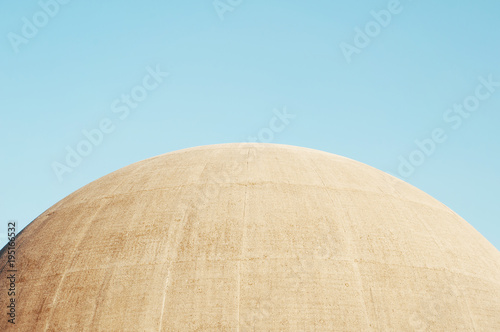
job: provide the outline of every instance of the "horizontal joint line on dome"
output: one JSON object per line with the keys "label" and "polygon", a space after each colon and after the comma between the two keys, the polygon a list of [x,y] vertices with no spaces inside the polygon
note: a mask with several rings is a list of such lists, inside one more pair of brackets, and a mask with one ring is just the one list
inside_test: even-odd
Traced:
{"label": "horizontal joint line on dome", "polygon": [[[358,264],[373,264],[414,268],[426,270],[430,270],[461,275],[482,280],[491,283],[498,284],[498,281],[493,279],[486,279],[481,276],[463,271],[459,269],[453,269],[451,268],[447,269],[422,266],[416,266],[392,263],[370,260],[363,260],[355,262],[355,259],[351,258],[337,258],[333,257],[328,259],[314,259],[320,261],[346,262],[350,262]],[[273,258],[265,257],[243,259],[207,260],[192,260],[174,261],[173,264],[182,263],[209,262],[233,262],[244,261],[244,262],[269,260],[273,261],[280,260],[297,260],[297,256],[293,257],[279,257]],[[116,268],[122,268],[146,266],[163,266],[166,262],[160,263],[127,264],[117,264],[100,268],[78,269],[65,271],[67,274],[74,273],[97,270],[106,270],[111,267]],[[50,274],[37,278],[31,278],[25,280],[36,280],[62,275],[64,273],[59,273],[55,274]]]}
{"label": "horizontal joint line on dome", "polygon": [[[315,185],[305,185],[303,186],[318,187],[340,191],[349,192],[355,192],[372,193],[381,196],[385,196],[394,198],[400,201],[407,202],[429,207],[430,208],[436,210],[457,215],[456,213],[443,204],[430,205],[419,201],[405,199],[397,196],[386,194],[382,192],[368,191],[359,190],[347,188],[337,188],[327,187]],[[174,188],[188,187],[190,184],[185,185],[180,185],[168,187],[149,189],[142,190],[122,193],[118,193],[112,196],[105,196],[99,197],[95,199],[85,199],[75,203],[67,205],[67,208],[77,205],[83,204],[87,202],[94,202],[101,199],[109,199],[120,196],[124,196],[144,192],[159,191],[168,190]],[[301,184],[280,183],[283,184],[295,186],[301,186]],[[227,183],[230,184],[236,184],[244,186],[248,186],[248,185],[237,183]],[[38,217],[34,219],[37,219],[45,214],[43,214]],[[67,209],[62,207],[59,209]],[[49,215],[53,213],[52,211]]]}

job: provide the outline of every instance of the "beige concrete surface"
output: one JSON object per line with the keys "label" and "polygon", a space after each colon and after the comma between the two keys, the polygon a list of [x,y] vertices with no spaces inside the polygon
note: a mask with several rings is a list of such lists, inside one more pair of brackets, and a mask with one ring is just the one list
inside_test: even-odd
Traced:
{"label": "beige concrete surface", "polygon": [[[320,151],[283,145],[247,143],[206,146],[177,151],[136,163],[103,177],[78,190],[53,206],[28,225],[18,237],[17,330],[22,331],[373,331],[500,331],[500,252],[470,225],[447,207],[421,191],[381,171],[352,160]],[[2,288],[0,330],[8,329],[6,304],[6,254],[4,250],[0,257]]]}

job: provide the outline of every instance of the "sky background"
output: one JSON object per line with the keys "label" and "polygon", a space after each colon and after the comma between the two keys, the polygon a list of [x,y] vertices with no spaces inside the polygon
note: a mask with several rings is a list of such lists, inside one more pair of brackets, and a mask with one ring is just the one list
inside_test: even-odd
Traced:
{"label": "sky background", "polygon": [[[50,0],[52,16],[43,13],[39,1],[0,1],[0,131],[2,135],[0,173],[0,245],[6,244],[7,221],[16,219],[18,232],[45,210],[72,192],[98,178],[129,164],[164,153],[193,146],[232,142],[244,142],[257,135],[257,140],[313,148],[349,157],[401,178],[438,199],[463,217],[500,249],[500,193],[499,158],[500,86],[496,88],[456,130],[442,118],[446,111],[474,94],[482,78],[500,82],[500,1],[418,1],[402,0],[386,26],[370,32],[369,41],[348,59],[342,51],[341,45],[355,45],[356,29],[375,28],[372,11],[388,10],[390,1],[267,1],[261,0],[219,1],[219,13],[211,0],[195,1],[69,1],[57,9]],[[75,148],[84,138],[81,130],[93,130],[106,117],[116,126],[71,173],[65,173],[60,182],[53,169],[53,162],[65,163],[67,146]],[[112,104],[142,84],[149,68],[169,72],[168,76],[123,120],[112,110]],[[428,139],[435,128],[442,128],[448,137],[410,175],[399,172],[400,157],[408,158],[418,148],[415,141]],[[264,135],[276,110],[296,115],[285,128],[271,137]],[[28,30],[32,22],[38,22],[38,31]]]}

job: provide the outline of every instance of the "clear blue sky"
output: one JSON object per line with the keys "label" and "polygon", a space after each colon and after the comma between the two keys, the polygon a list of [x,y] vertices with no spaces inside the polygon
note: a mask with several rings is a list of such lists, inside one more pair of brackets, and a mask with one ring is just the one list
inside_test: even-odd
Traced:
{"label": "clear blue sky", "polygon": [[[119,168],[146,158],[187,147],[228,142],[241,142],[260,133],[262,139],[274,142],[315,148],[358,160],[401,178],[437,198],[462,216],[500,249],[500,193],[499,158],[500,129],[500,58],[500,2],[492,1],[374,1],[305,1],[221,0],[214,5],[212,1],[73,1],[55,6],[53,1],[43,0],[45,12],[37,1],[5,1],[0,1],[0,89],[1,107],[0,220],[1,246],[6,242],[7,220],[18,220],[18,231],[55,203],[80,187]],[[82,131],[97,128],[103,119],[111,120],[114,131],[105,135],[100,144],[59,180],[53,169],[54,161],[64,165],[68,146],[75,149],[84,138]],[[415,140],[428,140],[436,129],[441,127],[436,148],[427,155],[417,151]],[[269,125],[276,112],[285,110],[296,117],[278,131],[270,132]],[[420,166],[400,171],[400,156],[409,159]],[[133,93],[139,102],[129,101],[129,107],[121,97]],[[169,77],[152,77],[149,71],[169,72]],[[464,103],[470,111],[458,111],[453,105]]]}

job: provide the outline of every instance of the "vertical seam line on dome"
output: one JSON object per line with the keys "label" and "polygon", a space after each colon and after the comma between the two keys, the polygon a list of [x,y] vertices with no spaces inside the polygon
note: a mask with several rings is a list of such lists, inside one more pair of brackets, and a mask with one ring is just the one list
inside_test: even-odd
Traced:
{"label": "vertical seam line on dome", "polygon": [[[422,218],[422,223],[426,230],[437,246],[443,257],[445,256],[445,252],[442,245],[438,239],[435,235],[428,223],[425,220],[425,218]],[[470,322],[474,331],[477,331],[476,324],[470,308],[470,305],[467,296],[463,296]],[[454,272],[452,272],[449,266],[445,266],[447,270],[445,270],[445,273],[448,278],[448,270],[451,274],[450,281],[454,285],[457,290],[464,294],[458,286],[454,280],[453,276]],[[462,264],[460,264],[462,269],[460,270],[465,271]]]}
{"label": "vertical seam line on dome", "polygon": [[[178,253],[178,247],[182,240],[182,236],[177,235],[184,231],[184,227],[190,207],[188,204],[186,204],[178,231],[172,231],[173,234],[167,238],[167,248],[172,248],[168,243],[171,237],[172,239],[175,250],[172,250],[174,257],[167,257],[167,275],[165,279],[163,290],[163,294],[162,305],[160,315],[160,319],[158,332],[162,330],[163,318],[164,314],[167,295],[168,286],[170,282],[170,279],[172,267],[176,262]],[[203,172],[207,166],[208,160],[202,172],[200,175],[200,180]],[[179,236],[179,243],[177,239]],[[196,269],[196,262],[195,264],[195,271]]]}
{"label": "vertical seam line on dome", "polygon": [[[371,327],[370,320],[366,306],[366,302],[363,293],[363,284],[360,271],[359,270],[358,262],[352,261],[355,274],[357,276],[358,282],[360,286],[360,290],[361,300],[366,319],[366,324]],[[329,192],[327,187],[323,179],[319,173],[317,165],[313,158],[309,158],[314,166],[314,170],[321,181],[324,189],[332,204],[336,204],[335,203]],[[347,240],[349,244],[349,249],[351,250],[353,249],[352,240],[352,229],[350,229],[346,236],[348,236]],[[349,215],[348,213],[347,211],[347,215]]]}
{"label": "vertical seam line on dome", "polygon": [[[177,232],[174,231],[171,237],[172,237],[173,245],[175,245],[175,250],[173,250],[174,257],[171,258],[170,261],[167,261],[167,274],[164,285],[163,298],[161,311],[160,318],[159,328],[158,332],[162,330],[163,318],[165,308],[168,286],[170,282],[171,271],[172,267],[176,262],[178,253],[178,248],[182,239],[182,233],[180,237],[178,234],[184,232],[184,227],[190,207],[189,204],[186,204],[183,214],[181,224]],[[204,173],[208,166],[209,160],[207,159],[203,168],[199,175],[198,182],[196,183],[201,183],[201,179]],[[172,246],[166,246],[170,248]],[[176,239],[179,238],[179,241]]]}
{"label": "vertical seam line on dome", "polygon": [[68,273],[68,271],[74,263],[76,257],[76,253],[78,249],[86,237],[90,229],[95,217],[98,213],[98,212],[102,210],[104,206],[100,206],[95,212],[92,217],[89,221],[85,229],[83,236],[82,235],[77,244],[72,251],[70,261],[67,265],[58,284],[51,304],[49,316],[46,322],[45,326],[44,331],[47,331],[49,325],[52,320],[52,315],[53,317],[55,307],[54,306],[58,298],[59,292],[61,287],[64,282],[65,278]]}
{"label": "vertical seam line on dome", "polygon": [[[49,314],[49,317],[46,322],[45,326],[44,331],[48,331],[48,326],[51,322],[54,311],[54,304],[56,303],[59,293],[61,287],[68,272],[68,269],[70,269],[74,262],[78,248],[82,243],[90,230],[92,224],[96,215],[103,209],[105,205],[100,204],[102,200],[99,200],[100,207],[96,210],[91,219],[90,218],[87,227],[86,225],[85,231],[83,235],[80,239],[78,243],[74,248],[72,252],[70,262],[64,272],[59,282],[53,297]],[[116,192],[119,187],[125,182],[127,178],[125,176],[124,179],[113,189],[113,193]],[[143,167],[139,168],[140,169]]]}
{"label": "vertical seam line on dome", "polygon": [[[241,262],[244,250],[245,239],[246,229],[246,215],[248,184],[248,178],[245,185],[245,193],[243,201],[243,225],[242,230],[241,251],[240,256],[237,263],[238,269],[238,273],[237,286],[238,290],[237,295],[237,316],[238,320],[237,325],[237,331],[240,332],[240,311],[241,289]],[[247,176],[248,176],[250,148],[247,150],[246,171]]]}

